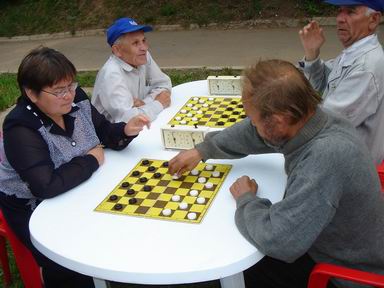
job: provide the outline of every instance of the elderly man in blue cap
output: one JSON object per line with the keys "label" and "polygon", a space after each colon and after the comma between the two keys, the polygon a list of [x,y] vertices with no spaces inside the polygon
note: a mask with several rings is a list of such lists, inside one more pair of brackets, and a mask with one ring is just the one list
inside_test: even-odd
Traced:
{"label": "elderly man in blue cap", "polygon": [[127,122],[136,115],[145,114],[152,122],[161,111],[169,106],[171,102],[171,82],[169,77],[162,72],[148,51],[148,44],[144,33],[151,31],[153,27],[137,24],[135,20],[130,18],[120,18],[113,23],[107,31],[107,41],[112,49],[112,54],[98,73],[95,84],[92,99],[92,103],[100,113],[112,122]]}
{"label": "elderly man in blue cap", "polygon": [[305,58],[298,63],[315,89],[323,94],[324,107],[341,115],[350,120],[366,143],[370,150],[373,159],[378,165],[384,158],[384,55],[382,47],[375,32],[379,24],[384,8],[384,0],[328,0],[324,2],[339,6],[337,17],[337,35],[344,48],[341,54],[334,59],[324,62],[319,57],[321,47],[325,41],[323,30],[316,21],[312,21],[302,29],[299,33],[304,50]]}

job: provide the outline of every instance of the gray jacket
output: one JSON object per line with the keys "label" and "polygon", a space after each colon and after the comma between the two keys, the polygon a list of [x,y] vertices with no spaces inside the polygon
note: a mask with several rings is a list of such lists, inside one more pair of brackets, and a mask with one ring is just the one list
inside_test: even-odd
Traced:
{"label": "gray jacket", "polygon": [[336,58],[326,62],[320,59],[310,62],[303,61],[299,63],[305,74],[315,89],[323,93],[324,107],[341,115],[350,121],[356,128],[370,150],[372,157],[377,164],[381,163],[384,158],[384,104],[382,100],[384,97],[384,53],[376,35],[371,35],[369,39],[362,39],[363,43],[354,43],[357,47],[347,54],[346,61],[341,61],[343,54],[341,54]]}
{"label": "gray jacket", "polygon": [[[287,183],[284,199],[273,205],[268,199],[264,199],[247,192],[237,200],[237,210],[235,216],[237,227],[246,239],[266,255],[291,263],[307,252],[317,262],[333,263],[373,272],[384,274],[384,200],[381,194],[378,176],[374,165],[364,144],[359,140],[353,127],[346,121],[325,113],[319,109],[294,138],[288,141],[283,147],[276,149],[267,146],[259,136],[248,118],[220,132],[210,133],[204,142],[196,146],[205,160],[209,158],[240,158],[252,154],[279,152],[284,154]],[[342,287],[360,287],[347,284]]]}

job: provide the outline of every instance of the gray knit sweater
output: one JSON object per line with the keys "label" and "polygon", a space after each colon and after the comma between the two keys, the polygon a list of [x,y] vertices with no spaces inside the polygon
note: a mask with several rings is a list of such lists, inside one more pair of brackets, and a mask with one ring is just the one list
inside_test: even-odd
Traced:
{"label": "gray knit sweater", "polygon": [[[235,216],[237,226],[244,237],[266,255],[288,262],[292,262],[307,252],[317,262],[327,262],[378,273],[384,274],[384,199],[381,193],[379,179],[368,150],[357,136],[354,128],[345,121],[319,109],[296,136],[279,149],[266,146],[248,119],[218,133],[214,132],[207,135],[207,139],[196,147],[205,159],[214,158],[240,158],[252,154],[279,152],[284,154],[287,183],[284,199],[274,205],[267,199],[262,199],[250,193],[245,194],[237,200],[237,210]],[[363,287],[345,284],[341,287]]]}

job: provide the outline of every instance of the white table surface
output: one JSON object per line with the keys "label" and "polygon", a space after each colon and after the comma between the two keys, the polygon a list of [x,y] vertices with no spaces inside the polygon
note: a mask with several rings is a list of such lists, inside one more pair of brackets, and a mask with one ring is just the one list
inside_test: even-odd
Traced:
{"label": "white table surface", "polygon": [[232,169],[201,223],[197,224],[184,223],[104,213],[94,211],[95,207],[104,199],[141,158],[171,159],[178,151],[165,151],[162,145],[159,127],[165,124],[187,100],[187,96],[208,95],[207,82],[203,80],[183,84],[173,88],[172,99],[172,106],[164,111],[152,125],[151,129],[143,131],[124,151],[105,150],[105,162],[88,181],[62,195],[42,202],[34,212],[30,221],[31,240],[40,252],[56,262],[68,268],[95,278],[129,283],[152,284],[174,284],[200,282],[209,280],[230,278],[251,266],[264,256],[244,239],[235,226],[234,217],[236,205],[229,191],[230,184],[237,178],[245,174],[255,178],[259,185],[259,195],[268,198],[274,203],[282,198],[286,180],[286,176],[283,170],[283,157],[279,154],[272,154],[249,156],[239,160],[211,160],[207,162],[233,164]]}

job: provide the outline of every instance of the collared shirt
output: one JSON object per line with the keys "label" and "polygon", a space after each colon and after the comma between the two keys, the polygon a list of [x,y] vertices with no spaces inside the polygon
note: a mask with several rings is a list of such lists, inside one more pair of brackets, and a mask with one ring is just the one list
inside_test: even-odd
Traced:
{"label": "collared shirt", "polygon": [[[162,72],[151,56],[147,51],[147,63],[136,68],[128,64],[116,56],[112,54],[98,73],[91,101],[98,111],[106,117],[110,122],[128,122],[131,118],[140,114],[144,114],[149,117],[152,122],[163,109],[162,105],[159,101],[154,100],[156,96],[165,90],[171,91],[172,88],[170,78]],[[140,99],[146,104],[139,107],[134,107],[134,98]]]}
{"label": "collared shirt", "polygon": [[323,93],[324,107],[341,115],[350,121],[356,128],[370,150],[373,160],[378,164],[382,162],[384,158],[384,104],[383,100],[384,96],[384,54],[383,49],[378,40],[377,35],[370,35],[358,41],[344,51],[336,58],[325,62],[319,58],[313,61],[307,61],[301,62],[301,67],[314,88],[318,91]]}
{"label": "collared shirt", "polygon": [[374,33],[357,41],[350,46],[343,50],[340,57],[339,66],[343,66],[344,63],[347,63],[353,61],[359,54],[360,49],[364,49],[364,45],[369,45],[369,43],[373,43],[377,42],[377,37]]}

